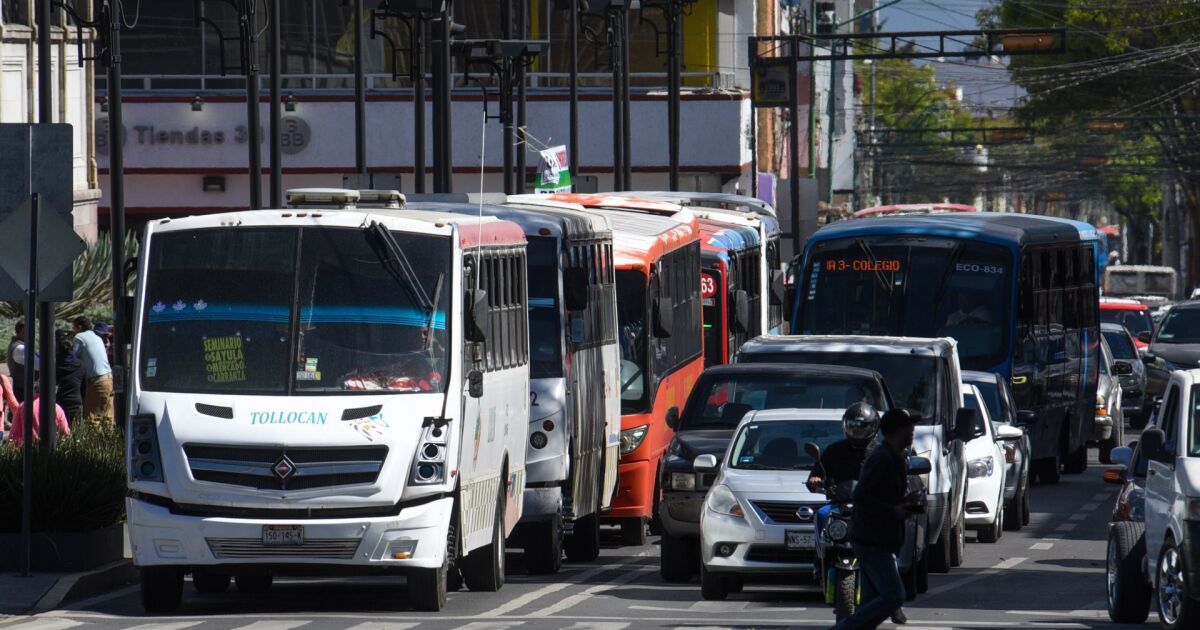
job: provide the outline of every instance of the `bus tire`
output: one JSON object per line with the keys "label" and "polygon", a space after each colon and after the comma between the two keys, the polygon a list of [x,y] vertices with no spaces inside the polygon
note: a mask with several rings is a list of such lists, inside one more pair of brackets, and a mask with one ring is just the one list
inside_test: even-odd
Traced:
{"label": "bus tire", "polygon": [[407,577],[409,603],[415,610],[425,612],[438,612],[442,610],[447,602],[448,584],[448,578],[451,566],[450,559],[450,554],[452,550],[448,549],[444,556],[442,566],[435,568],[411,569]]}
{"label": "bus tire", "polygon": [[1081,474],[1086,472],[1088,468],[1088,450],[1085,444],[1068,456],[1065,461],[1063,467],[1063,472],[1070,474]]}
{"label": "bus tire", "polygon": [[503,474],[499,488],[493,525],[492,542],[469,553],[463,561],[462,576],[467,586],[471,591],[482,592],[496,592],[505,584],[505,539],[504,528],[505,490],[504,483],[507,473]]}
{"label": "bus tire", "polygon": [[621,541],[624,546],[644,546],[647,542],[646,523],[645,519],[638,517],[623,519],[620,523]]}
{"label": "bus tire", "polygon": [[573,562],[590,562],[596,560],[600,554],[600,521],[598,513],[593,512],[575,521],[572,535],[567,537],[564,546],[567,559]]}
{"label": "bus tire", "polygon": [[1039,483],[1052,485],[1058,483],[1061,478],[1061,465],[1059,456],[1056,455],[1052,457],[1041,459],[1036,462],[1037,470],[1037,475]]}
{"label": "bus tire", "polygon": [[699,542],[685,538],[672,536],[666,532],[661,536],[660,574],[663,580],[670,583],[685,583],[690,581],[694,573],[693,566],[699,558]]}
{"label": "bus tire", "polygon": [[269,574],[261,574],[257,575],[237,575],[234,579],[239,592],[253,594],[263,593],[270,589],[273,583],[273,577]]}
{"label": "bus tire", "polygon": [[196,568],[192,570],[192,581],[194,589],[199,593],[208,594],[214,594],[226,592],[231,580],[231,576],[227,574],[221,574],[213,573],[204,569]]}
{"label": "bus tire", "polygon": [[143,608],[146,613],[153,614],[164,614],[178,611],[182,601],[183,583],[184,574],[180,567],[170,566],[150,566],[140,568],[140,591]]}
{"label": "bus tire", "polygon": [[548,575],[557,574],[561,568],[563,543],[562,524],[562,516],[557,514],[547,521],[528,524],[528,529],[523,537],[524,557],[528,573],[535,575]]}

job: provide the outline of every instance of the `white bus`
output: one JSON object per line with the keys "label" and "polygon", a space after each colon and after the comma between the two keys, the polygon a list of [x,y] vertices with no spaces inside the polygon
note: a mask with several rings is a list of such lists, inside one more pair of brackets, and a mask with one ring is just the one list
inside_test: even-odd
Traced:
{"label": "white bus", "polygon": [[1158,305],[1174,301],[1179,298],[1176,288],[1177,271],[1171,267],[1144,265],[1109,265],[1103,271],[1103,294],[1108,297],[1122,297],[1136,299],[1150,305]]}
{"label": "white bus", "polygon": [[[620,441],[619,352],[616,340],[616,294],[611,231],[606,219],[579,206],[526,197],[506,205],[409,202],[405,208],[475,215],[481,213],[518,224],[524,230],[528,244],[531,371],[529,440],[527,446],[527,478],[522,519],[514,535],[514,543],[523,548],[525,565],[532,574],[554,574],[560,569],[563,552],[572,561],[592,561],[600,555],[600,513],[609,509],[617,480]],[[505,203],[506,199],[489,196],[489,201]],[[445,195],[433,195],[432,199],[452,199]]]}
{"label": "white bus", "polygon": [[[154,221],[147,226],[140,255],[128,437],[129,479],[128,520],[135,564],[140,567],[142,601],[147,612],[168,612],[180,605],[185,573],[199,592],[224,592],[232,577],[241,591],[269,589],[274,575],[389,572],[406,574],[411,605],[422,610],[440,610],[460,578],[473,590],[496,590],[504,584],[505,540],[521,516],[529,413],[529,358],[525,236],[517,225],[505,221],[421,212],[345,208],[339,209],[263,210]],[[317,196],[328,202],[355,203],[355,191],[326,191]]]}

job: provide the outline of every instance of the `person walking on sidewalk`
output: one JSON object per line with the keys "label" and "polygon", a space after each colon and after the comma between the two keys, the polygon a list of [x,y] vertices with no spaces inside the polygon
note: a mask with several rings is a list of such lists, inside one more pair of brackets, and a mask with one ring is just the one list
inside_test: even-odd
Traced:
{"label": "person walking on sidewalk", "polygon": [[103,340],[92,329],[92,322],[85,316],[78,316],[73,321],[75,337],[71,350],[83,365],[85,383],[83,409],[84,418],[89,422],[114,424],[113,387],[112,372]]}
{"label": "person walking on sidewalk", "polygon": [[7,366],[12,384],[14,394],[18,400],[23,400],[24,396],[26,356],[26,344],[25,325],[24,321],[17,321],[14,327],[14,333],[7,347]]}
{"label": "person walking on sidewalk", "polygon": [[73,343],[70,332],[65,330],[56,330],[56,337],[56,403],[62,407],[66,413],[69,423],[73,426],[83,418],[83,391],[84,369],[82,364],[71,350]]}
{"label": "person walking on sidewalk", "polygon": [[875,629],[900,609],[905,600],[905,589],[899,573],[896,556],[902,548],[909,501],[907,494],[907,452],[913,441],[915,419],[904,409],[892,409],[885,413],[880,423],[883,442],[870,453],[865,462],[854,494],[855,512],[849,539],[859,563],[862,594],[861,603],[856,612],[835,626],[836,630]]}

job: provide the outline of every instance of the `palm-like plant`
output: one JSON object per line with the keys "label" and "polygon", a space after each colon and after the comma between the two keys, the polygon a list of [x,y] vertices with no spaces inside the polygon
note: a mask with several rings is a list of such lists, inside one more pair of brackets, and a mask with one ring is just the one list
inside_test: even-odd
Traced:
{"label": "palm-like plant", "polygon": [[[56,303],[55,315],[58,320],[69,320],[79,315],[98,310],[112,312],[111,275],[111,241],[108,233],[103,233],[73,262],[73,299],[66,302]],[[23,318],[23,305],[19,302],[0,302],[0,317]],[[125,238],[125,259],[136,257],[139,243],[132,232]],[[133,278],[128,278],[127,291],[131,291],[134,286]]]}

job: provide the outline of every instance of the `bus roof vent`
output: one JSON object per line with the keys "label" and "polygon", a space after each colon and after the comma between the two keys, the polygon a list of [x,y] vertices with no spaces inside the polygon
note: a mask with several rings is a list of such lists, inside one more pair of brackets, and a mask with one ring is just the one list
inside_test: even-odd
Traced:
{"label": "bus roof vent", "polygon": [[358,203],[359,207],[400,209],[405,205],[406,201],[405,195],[396,190],[358,190]]}
{"label": "bus roof vent", "polygon": [[353,207],[359,202],[360,194],[357,190],[333,188],[303,188],[301,189],[291,189],[287,191],[287,207],[292,208],[318,207],[327,208],[344,208]]}

